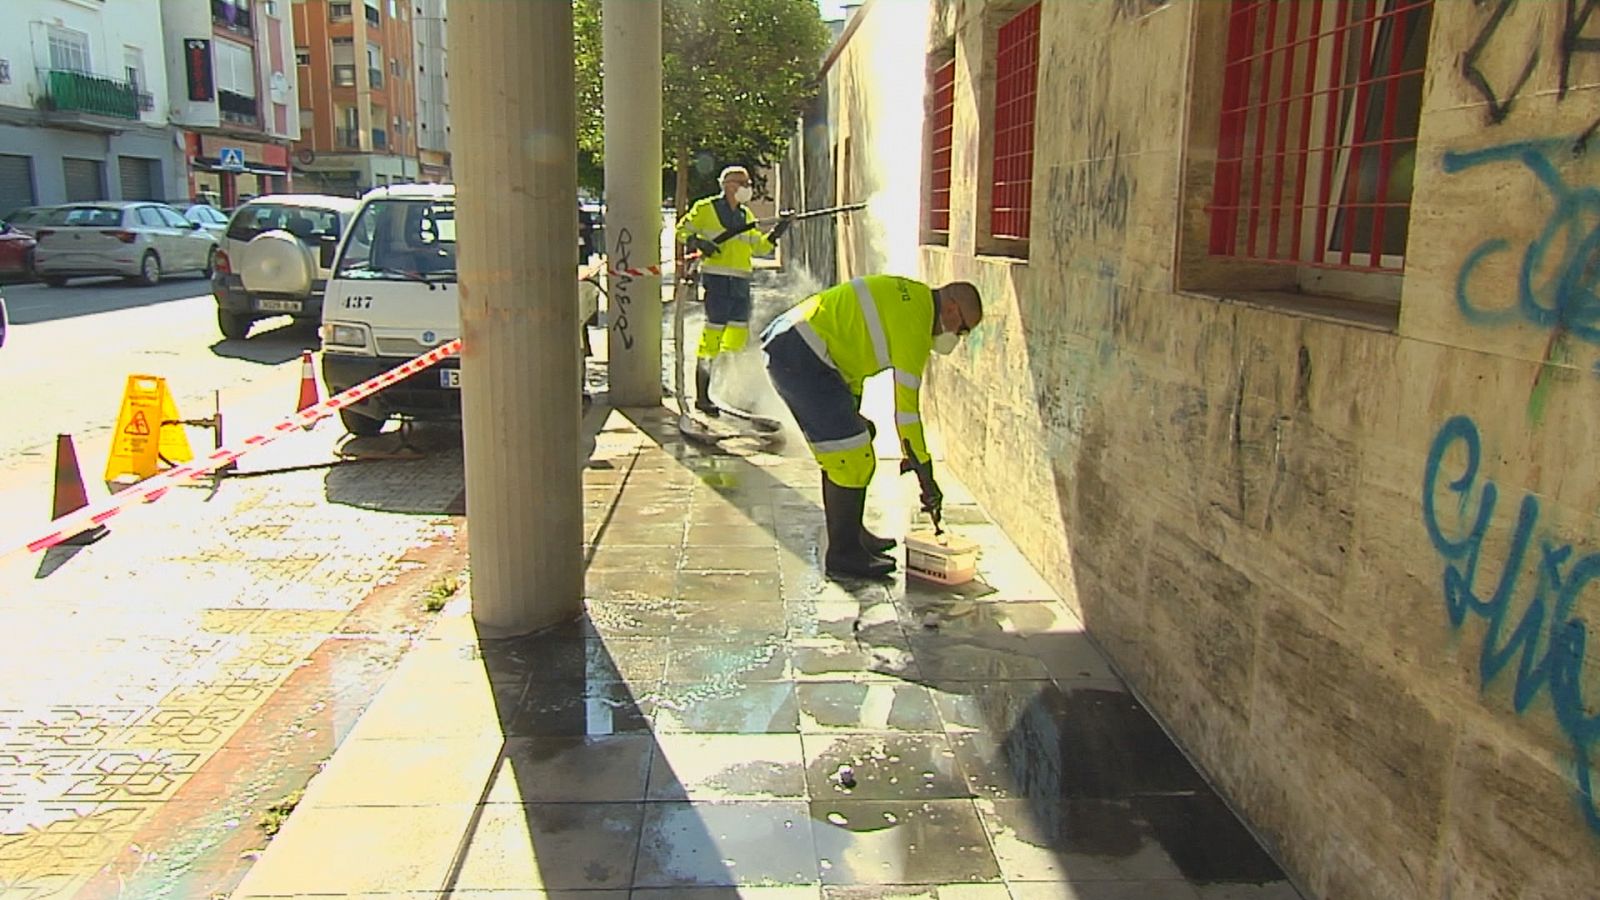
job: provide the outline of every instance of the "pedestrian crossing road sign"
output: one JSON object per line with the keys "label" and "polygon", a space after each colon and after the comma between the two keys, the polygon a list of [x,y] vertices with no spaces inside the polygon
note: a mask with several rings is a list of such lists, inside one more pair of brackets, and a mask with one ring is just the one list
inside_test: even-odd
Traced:
{"label": "pedestrian crossing road sign", "polygon": [[242,148],[223,147],[219,149],[219,168],[230,171],[243,171],[245,167]]}

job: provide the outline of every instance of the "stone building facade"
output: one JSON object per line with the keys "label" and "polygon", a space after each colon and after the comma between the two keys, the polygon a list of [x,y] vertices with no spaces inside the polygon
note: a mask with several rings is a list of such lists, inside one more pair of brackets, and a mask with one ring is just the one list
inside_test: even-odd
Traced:
{"label": "stone building facade", "polygon": [[1251,0],[873,0],[856,13],[825,69],[826,86],[789,159],[817,169],[789,178],[795,207],[864,200],[870,207],[803,241],[805,263],[841,278],[878,270],[979,283],[988,319],[955,356],[932,367],[927,394],[946,460],[1081,615],[1127,679],[1314,897],[1590,897],[1600,882],[1600,806],[1591,783],[1600,755],[1600,651],[1587,651],[1588,619],[1600,611],[1600,482],[1593,452],[1600,427],[1600,20],[1591,3],[1378,0],[1274,3]]}

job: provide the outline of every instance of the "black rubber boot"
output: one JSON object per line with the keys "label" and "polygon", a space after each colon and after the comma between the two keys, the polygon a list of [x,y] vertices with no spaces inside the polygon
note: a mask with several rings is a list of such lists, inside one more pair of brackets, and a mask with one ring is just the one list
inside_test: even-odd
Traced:
{"label": "black rubber boot", "polygon": [[824,479],[823,496],[828,538],[828,546],[825,557],[825,567],[828,575],[874,579],[885,577],[894,570],[895,564],[892,559],[869,552],[861,543],[862,519],[866,495],[866,488],[845,488]]}
{"label": "black rubber boot", "polygon": [[[884,556],[897,545],[896,540],[875,535],[863,525],[860,531],[860,542],[863,548],[873,555]],[[830,489],[830,483],[825,473],[822,476],[824,494]]]}
{"label": "black rubber boot", "polygon": [[702,358],[697,360],[696,369],[696,398],[694,402],[694,408],[706,415],[714,417],[719,416],[721,411],[711,400],[709,396],[711,377],[711,360]]}
{"label": "black rubber boot", "polygon": [[861,542],[864,549],[873,554],[883,556],[896,547],[897,541],[891,538],[877,536],[863,526],[861,530]]}

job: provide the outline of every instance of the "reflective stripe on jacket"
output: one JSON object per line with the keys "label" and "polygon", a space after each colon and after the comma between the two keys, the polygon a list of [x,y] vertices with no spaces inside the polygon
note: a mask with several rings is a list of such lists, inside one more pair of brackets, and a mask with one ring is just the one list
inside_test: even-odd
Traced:
{"label": "reflective stripe on jacket", "polygon": [[868,275],[830,288],[803,301],[792,313],[793,327],[819,357],[836,369],[857,396],[861,396],[865,379],[886,369],[893,369],[896,425],[901,440],[909,445],[919,463],[929,459],[920,412],[921,376],[931,353],[935,310],[930,287],[920,282],[898,276]]}
{"label": "reflective stripe on jacket", "polygon": [[[705,273],[728,275],[745,278],[752,278],[752,256],[770,254],[775,247],[759,230],[752,228],[723,241],[718,252],[701,260],[701,271]],[[716,212],[715,203],[722,195],[716,195],[697,200],[674,228],[679,242],[694,236],[713,241],[727,229]],[[741,205],[739,209],[745,222],[755,222],[755,217],[748,207]]]}

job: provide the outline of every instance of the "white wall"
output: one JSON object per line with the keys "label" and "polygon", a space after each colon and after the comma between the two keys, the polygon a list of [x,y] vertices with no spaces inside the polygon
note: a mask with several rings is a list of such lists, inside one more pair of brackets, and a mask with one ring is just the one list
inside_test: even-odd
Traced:
{"label": "white wall", "polygon": [[160,23],[165,36],[163,49],[170,80],[167,93],[170,110],[170,120],[175,124],[193,128],[216,127],[220,124],[220,114],[216,101],[190,102],[187,97],[188,92],[184,54],[184,42],[185,38],[213,39],[210,4],[199,0],[160,0]]}
{"label": "white wall", "polygon": [[[142,90],[155,97],[154,109],[141,116],[144,123],[159,126],[167,121],[168,94],[167,71],[163,56],[162,7],[160,0],[5,0],[7,26],[0,29],[0,59],[9,63],[10,83],[0,85],[0,105],[32,109],[45,92],[38,71],[49,67],[48,33],[51,25],[87,34],[91,73],[120,80],[125,79],[125,48],[132,47],[143,52]],[[194,7],[204,9],[207,4],[191,1]]]}
{"label": "white wall", "polygon": [[419,148],[436,151],[449,151],[449,110],[447,81],[445,75],[448,70],[447,46],[447,4],[446,0],[417,0],[416,5],[423,11],[415,16],[413,25],[414,39],[417,43],[414,62],[419,70],[416,75],[417,120],[418,124],[417,136]]}
{"label": "white wall", "polygon": [[[257,44],[256,60],[259,69],[258,94],[262,100],[263,130],[271,136],[296,141],[300,136],[297,73],[294,56],[295,44],[290,0],[277,0],[273,3],[257,2],[252,4]],[[279,128],[276,109],[283,106],[286,113],[283,127]],[[275,79],[278,89],[274,90]]]}

